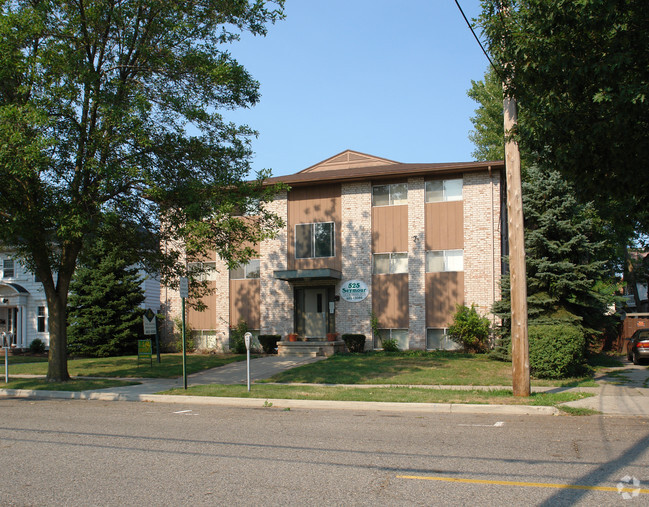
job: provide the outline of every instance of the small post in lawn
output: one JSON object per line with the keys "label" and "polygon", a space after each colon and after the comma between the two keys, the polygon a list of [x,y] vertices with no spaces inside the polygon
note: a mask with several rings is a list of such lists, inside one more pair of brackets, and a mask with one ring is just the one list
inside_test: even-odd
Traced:
{"label": "small post in lawn", "polygon": [[179,289],[181,300],[182,326],[182,335],[183,373],[183,377],[184,389],[187,390],[187,382],[186,359],[186,326],[185,322],[186,318],[185,311],[185,300],[188,296],[188,279],[185,277],[181,277],[180,280]]}
{"label": "small post in lawn", "polygon": [[250,372],[250,347],[252,335],[249,331],[244,334],[244,339],[247,352],[247,390],[249,393],[251,389]]}

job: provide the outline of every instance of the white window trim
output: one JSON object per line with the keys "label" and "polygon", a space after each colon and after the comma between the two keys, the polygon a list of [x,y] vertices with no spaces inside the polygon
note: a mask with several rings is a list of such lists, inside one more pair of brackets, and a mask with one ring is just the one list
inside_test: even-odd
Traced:
{"label": "white window trim", "polygon": [[[336,256],[336,230],[334,221],[329,221],[327,222],[312,222],[295,224],[294,229],[294,257],[297,259],[308,259],[331,258]],[[302,226],[308,225],[314,228],[316,224],[332,224],[332,255],[326,256],[315,256],[315,235],[312,230],[311,239],[312,243],[311,245],[314,255],[306,257],[297,257],[297,237],[298,239],[297,231],[297,227]]]}
{"label": "white window trim", "polygon": [[[249,279],[253,280],[261,278],[260,276],[254,277],[248,277],[249,272],[249,268],[252,261],[261,261],[259,258],[250,258],[246,264],[239,266],[239,268],[243,268],[244,272],[244,278],[232,277],[236,270],[230,270],[230,280],[245,280]],[[256,271],[260,273],[261,263],[259,262],[259,270]]]}

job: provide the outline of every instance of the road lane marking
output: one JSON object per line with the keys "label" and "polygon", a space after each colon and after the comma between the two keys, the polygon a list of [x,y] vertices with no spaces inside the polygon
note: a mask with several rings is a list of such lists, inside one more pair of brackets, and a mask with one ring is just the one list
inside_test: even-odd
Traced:
{"label": "road lane marking", "polygon": [[414,480],[437,481],[471,484],[497,485],[527,487],[586,490],[613,492],[638,492],[641,494],[649,494],[649,489],[625,488],[597,486],[575,485],[547,483],[520,482],[516,481],[503,481],[491,480],[469,479],[441,477],[417,476],[398,475],[397,478],[402,479]]}
{"label": "road lane marking", "polygon": [[471,427],[503,427],[505,423],[501,421],[499,421],[492,425],[490,424],[459,424],[456,426]]}

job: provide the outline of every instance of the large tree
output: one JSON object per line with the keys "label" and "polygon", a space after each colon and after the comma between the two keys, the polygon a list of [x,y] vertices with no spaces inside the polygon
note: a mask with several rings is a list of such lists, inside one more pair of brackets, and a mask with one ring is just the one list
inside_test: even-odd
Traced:
{"label": "large tree", "polygon": [[42,280],[48,304],[50,341],[48,380],[67,381],[66,310],[70,281],[87,239],[97,232],[108,216],[117,220],[119,233],[112,239],[142,253],[141,258],[154,264],[165,281],[182,274],[186,259],[180,248],[156,248],[173,240],[185,245],[188,260],[214,250],[232,265],[245,260],[253,251],[245,247],[273,233],[280,219],[258,207],[256,216],[242,221],[234,215],[252,203],[270,201],[274,189],[263,186],[264,173],[248,183],[251,129],[224,122],[219,109],[251,106],[259,100],[258,84],[228,52],[226,47],[245,31],[264,36],[267,25],[282,17],[283,0],[201,0],[177,2],[162,0],[0,0],[0,236]]}
{"label": "large tree", "polygon": [[556,168],[573,184],[582,201],[595,200],[600,213],[614,218],[618,227],[636,225],[649,232],[649,182],[645,169],[649,155],[649,51],[649,2],[639,0],[482,0],[483,12],[479,21],[487,40],[489,50],[503,81],[507,83],[507,93],[515,96],[527,119],[519,128],[521,146],[544,166]]}

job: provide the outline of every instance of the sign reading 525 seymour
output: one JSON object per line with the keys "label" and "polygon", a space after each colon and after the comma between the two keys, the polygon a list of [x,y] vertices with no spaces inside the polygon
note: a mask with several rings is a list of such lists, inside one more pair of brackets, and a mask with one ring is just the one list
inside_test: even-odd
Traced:
{"label": "sign reading 525 seymour", "polygon": [[369,289],[366,283],[360,280],[352,280],[343,283],[340,290],[340,295],[343,300],[350,302],[358,302],[363,300],[367,297],[369,293]]}

